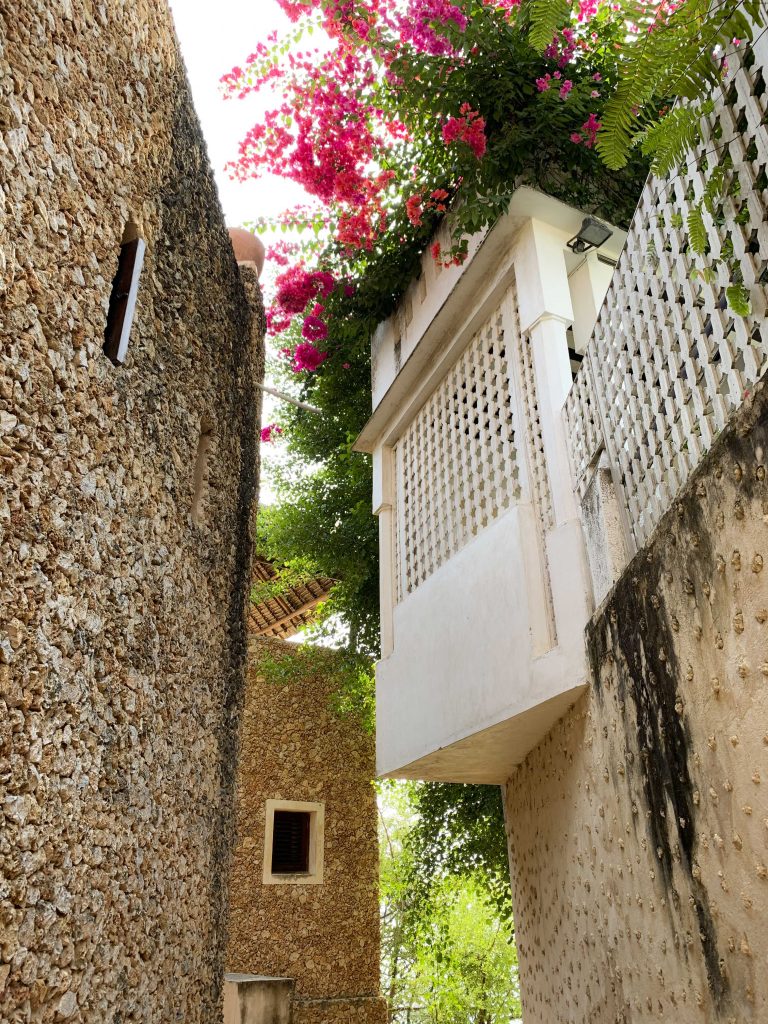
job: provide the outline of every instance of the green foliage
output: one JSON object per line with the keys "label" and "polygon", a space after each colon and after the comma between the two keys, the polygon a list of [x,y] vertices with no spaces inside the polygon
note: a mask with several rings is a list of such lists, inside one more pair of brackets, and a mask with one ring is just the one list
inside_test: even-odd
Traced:
{"label": "green foliage", "polygon": [[365,658],[348,650],[335,650],[309,643],[296,646],[289,654],[275,655],[265,651],[259,658],[259,673],[265,682],[275,685],[287,685],[310,688],[320,677],[332,684],[333,692],[330,703],[332,710],[341,716],[355,715],[366,732],[373,732],[375,712],[373,666]]}
{"label": "green foliage", "polygon": [[531,0],[529,13],[530,19],[529,41],[535,50],[543,50],[552,40],[560,28],[568,23],[571,7],[569,0]]}
{"label": "green foliage", "polygon": [[652,121],[636,138],[644,154],[652,159],[651,171],[660,176],[665,176],[681,163],[686,154],[700,137],[701,118],[711,113],[714,108],[714,104],[711,99],[701,104],[676,107],[663,118]]}
{"label": "green foliage", "polygon": [[259,580],[252,588],[250,594],[250,603],[257,604],[282,596],[294,588],[306,584],[321,575],[316,566],[307,556],[297,556],[280,566],[276,576],[269,580]]}
{"label": "green foliage", "polygon": [[705,255],[708,240],[706,227],[704,221],[702,208],[699,204],[689,209],[687,220],[687,227],[689,243],[693,252],[699,255]]}
{"label": "green foliage", "polygon": [[742,284],[732,284],[726,290],[726,296],[728,304],[731,309],[736,315],[745,317],[751,314],[751,302],[749,290]]}
{"label": "green foliage", "polygon": [[[753,31],[749,19],[759,17],[759,0],[748,0],[744,3],[714,4],[709,0],[685,0],[673,12],[633,0],[621,0],[596,18],[597,27],[607,19],[631,26],[623,42],[617,87],[605,107],[597,143],[598,151],[608,167],[616,169],[625,166],[633,146],[639,143],[661,168],[672,167],[671,154],[685,152],[684,140],[698,135],[693,122],[696,110],[701,111],[711,100],[711,94],[722,87],[723,72],[722,59],[715,54],[728,52],[734,38],[750,39]],[[681,113],[679,108],[659,117],[659,108],[680,98],[692,101],[692,114]],[[553,9],[560,0],[550,0]]]}
{"label": "green foliage", "polygon": [[[423,785],[389,782],[380,784],[381,889],[383,989],[389,1001],[392,1022],[416,1024],[507,1024],[520,1014],[517,962],[510,903],[500,904],[487,873],[467,860],[453,872],[437,871],[426,888],[417,881],[424,866],[415,852],[420,842],[414,837],[426,827],[418,801]],[[427,831],[435,832],[434,825],[426,825]],[[465,787],[468,791],[486,787]]]}
{"label": "green foliage", "polygon": [[417,821],[409,836],[414,866],[414,885],[427,891],[437,880],[455,875],[475,874],[483,877],[487,888],[497,902],[502,913],[509,913],[511,909],[508,858],[501,791],[499,786],[470,785],[446,783],[423,783],[414,788],[412,798]]}

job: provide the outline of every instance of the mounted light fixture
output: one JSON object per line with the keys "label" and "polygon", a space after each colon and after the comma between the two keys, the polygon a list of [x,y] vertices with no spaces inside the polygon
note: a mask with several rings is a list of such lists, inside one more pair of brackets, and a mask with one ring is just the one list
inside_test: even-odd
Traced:
{"label": "mounted light fixture", "polygon": [[581,254],[601,246],[612,236],[613,232],[605,225],[594,217],[586,216],[577,235],[568,241],[567,245],[574,253]]}

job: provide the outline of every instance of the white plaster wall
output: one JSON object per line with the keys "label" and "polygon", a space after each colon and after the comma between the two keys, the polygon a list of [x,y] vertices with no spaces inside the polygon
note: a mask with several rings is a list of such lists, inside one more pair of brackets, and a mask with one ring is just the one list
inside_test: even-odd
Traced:
{"label": "white plaster wall", "polygon": [[[377,669],[377,735],[378,773],[430,778],[431,760],[412,773],[400,769],[433,754],[436,766],[443,748],[522,714],[581,683],[584,677],[583,659],[571,659],[566,664],[556,650],[533,659],[538,643],[540,580],[531,577],[539,562],[528,557],[537,541],[527,506],[517,506],[494,522],[394,608],[394,654],[380,662]],[[468,749],[455,781],[474,779],[475,761],[490,756],[478,746]],[[499,756],[515,761],[513,744],[519,744],[520,759],[538,738],[519,731]],[[552,721],[542,726],[538,716],[533,724],[541,736],[563,710],[552,708]],[[487,779],[495,778],[496,766],[490,762],[483,765]]]}

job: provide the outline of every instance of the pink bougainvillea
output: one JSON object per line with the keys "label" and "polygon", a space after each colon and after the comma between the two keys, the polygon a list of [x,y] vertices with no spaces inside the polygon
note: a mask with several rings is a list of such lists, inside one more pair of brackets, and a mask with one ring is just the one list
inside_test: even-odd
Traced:
{"label": "pink bougainvillea", "polygon": [[423,210],[422,203],[422,198],[420,194],[415,194],[406,200],[406,210],[407,216],[411,224],[419,227],[422,223]]}
{"label": "pink bougainvillea", "polygon": [[325,340],[328,335],[328,328],[325,322],[314,311],[305,317],[302,326],[302,337],[312,342],[319,342]]}
{"label": "pink bougainvillea", "polygon": [[450,145],[458,140],[467,144],[478,160],[482,159],[487,147],[487,141],[485,133],[485,121],[478,111],[474,111],[469,103],[463,103],[460,109],[458,117],[449,117],[442,129],[442,137],[445,144]]}
{"label": "pink bougainvillea", "polygon": [[318,350],[316,346],[310,342],[301,342],[296,347],[293,353],[293,359],[292,368],[294,372],[299,372],[306,371],[315,372],[328,356],[328,352]]}
{"label": "pink bougainvillea", "polygon": [[263,427],[260,434],[262,444],[263,443],[273,443],[277,436],[283,433],[283,429],[274,422]]}
{"label": "pink bougainvillea", "polygon": [[589,149],[593,148],[595,143],[597,134],[601,126],[601,122],[599,121],[594,113],[590,113],[588,119],[582,124],[580,132],[572,132],[569,139],[576,144],[582,144]]}

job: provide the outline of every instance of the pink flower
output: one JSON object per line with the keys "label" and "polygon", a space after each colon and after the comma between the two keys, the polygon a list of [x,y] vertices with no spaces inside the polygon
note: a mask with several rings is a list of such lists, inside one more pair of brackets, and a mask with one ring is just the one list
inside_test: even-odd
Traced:
{"label": "pink flower", "polygon": [[411,224],[415,226],[421,226],[423,212],[421,195],[417,193],[409,198],[406,202],[406,213]]}
{"label": "pink flower", "polygon": [[548,91],[551,79],[550,73],[549,75],[548,73],[543,77],[536,79],[536,87],[539,92],[543,92]]}
{"label": "pink flower", "polygon": [[434,242],[430,248],[430,252],[432,257],[435,262],[439,261],[441,257],[441,246],[439,242]]}
{"label": "pink flower", "polygon": [[318,369],[328,356],[328,352],[322,352],[317,349],[314,344],[301,342],[297,345],[293,357],[293,372],[299,372],[306,371],[313,372]]}
{"label": "pink flower", "polygon": [[283,433],[283,429],[276,424],[272,423],[265,426],[261,429],[260,435],[262,443],[271,443],[275,441],[276,436]]}
{"label": "pink flower", "polygon": [[591,149],[594,145],[596,140],[596,136],[601,126],[601,122],[597,120],[595,113],[590,113],[588,118],[581,127],[582,132],[585,133],[584,143],[586,147]]}
{"label": "pink flower", "polygon": [[318,315],[311,313],[305,317],[302,327],[302,337],[312,342],[322,341],[326,339],[328,335],[328,329],[327,325]]}
{"label": "pink flower", "polygon": [[485,134],[485,122],[478,111],[473,111],[470,104],[465,103],[460,107],[460,117],[450,117],[442,129],[442,137],[445,144],[449,145],[458,140],[467,144],[478,160],[482,159],[487,147],[487,140]]}
{"label": "pink flower", "polygon": [[582,141],[582,135],[578,132],[573,132],[570,136],[570,141],[576,144],[580,144]]}
{"label": "pink flower", "polygon": [[573,87],[573,82],[569,80],[565,80],[560,89],[559,94],[561,99],[566,99]]}

